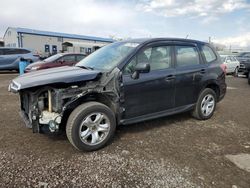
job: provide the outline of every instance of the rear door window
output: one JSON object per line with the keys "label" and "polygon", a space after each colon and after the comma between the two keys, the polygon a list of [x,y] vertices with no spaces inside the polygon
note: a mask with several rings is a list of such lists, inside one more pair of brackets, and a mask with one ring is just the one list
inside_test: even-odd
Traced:
{"label": "rear door window", "polygon": [[214,52],[209,46],[205,45],[202,47],[202,51],[206,60],[207,63],[210,63],[216,60],[216,56]]}
{"label": "rear door window", "polygon": [[65,55],[62,59],[63,61],[68,62],[75,62],[75,55],[67,55],[66,57]]}
{"label": "rear door window", "polygon": [[196,47],[190,46],[175,46],[176,56],[176,63],[177,67],[190,66],[194,65],[198,65],[199,63],[199,55],[197,50]]}

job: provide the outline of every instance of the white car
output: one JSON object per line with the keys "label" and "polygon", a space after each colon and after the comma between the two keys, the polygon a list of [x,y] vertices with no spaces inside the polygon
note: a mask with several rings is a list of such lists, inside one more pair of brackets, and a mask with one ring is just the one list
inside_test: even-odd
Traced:
{"label": "white car", "polygon": [[236,58],[235,56],[229,55],[221,55],[222,62],[226,65],[226,70],[227,74],[233,74],[234,76],[238,76],[238,72],[240,64],[240,63]]}

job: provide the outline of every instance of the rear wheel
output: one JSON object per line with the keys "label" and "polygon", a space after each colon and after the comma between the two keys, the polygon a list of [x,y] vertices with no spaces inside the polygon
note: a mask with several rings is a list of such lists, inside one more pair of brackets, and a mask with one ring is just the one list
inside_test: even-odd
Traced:
{"label": "rear wheel", "polygon": [[216,105],[216,94],[213,89],[207,88],[201,92],[201,93],[196,104],[194,111],[192,112],[192,116],[197,119],[201,120],[205,120],[211,118],[214,112]]}
{"label": "rear wheel", "polygon": [[84,151],[90,151],[97,150],[105,146],[112,138],[114,134],[116,127],[116,123],[114,114],[109,107],[103,104],[96,102],[87,102],[77,107],[71,114],[67,122],[66,129],[66,133],[69,140],[72,145],[79,150]]}

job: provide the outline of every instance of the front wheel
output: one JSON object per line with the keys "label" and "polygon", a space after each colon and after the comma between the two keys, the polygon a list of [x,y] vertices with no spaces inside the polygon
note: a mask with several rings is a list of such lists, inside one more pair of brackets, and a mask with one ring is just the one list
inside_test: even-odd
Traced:
{"label": "front wheel", "polygon": [[201,92],[201,93],[196,104],[194,111],[192,112],[192,116],[197,119],[201,120],[205,120],[211,118],[215,110],[216,106],[216,94],[213,89],[207,88]]}
{"label": "front wheel", "polygon": [[112,138],[114,134],[116,127],[116,123],[114,114],[109,107],[103,104],[96,102],[87,102],[77,107],[71,114],[67,122],[66,129],[66,133],[69,140],[72,145],[79,150],[84,151],[92,151],[97,150],[105,146]]}
{"label": "front wheel", "polygon": [[238,70],[240,68],[236,67],[234,73],[233,72],[234,77],[238,77],[238,73],[239,75]]}

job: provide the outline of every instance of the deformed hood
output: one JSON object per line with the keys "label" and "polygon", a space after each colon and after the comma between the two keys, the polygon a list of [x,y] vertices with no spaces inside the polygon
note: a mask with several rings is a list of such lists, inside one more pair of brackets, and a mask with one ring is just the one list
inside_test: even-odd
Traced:
{"label": "deformed hood", "polygon": [[12,80],[11,84],[9,86],[9,91],[16,92],[23,89],[39,86],[58,83],[72,83],[82,81],[87,81],[96,79],[101,72],[96,70],[89,70],[74,66],[75,67],[69,66],[63,66],[65,67],[61,67],[48,69],[36,71],[29,73],[24,74]]}

